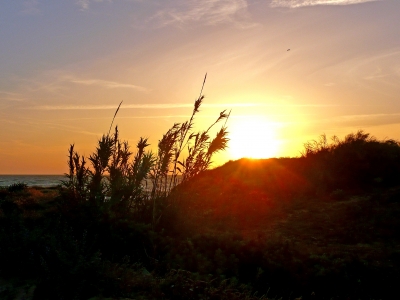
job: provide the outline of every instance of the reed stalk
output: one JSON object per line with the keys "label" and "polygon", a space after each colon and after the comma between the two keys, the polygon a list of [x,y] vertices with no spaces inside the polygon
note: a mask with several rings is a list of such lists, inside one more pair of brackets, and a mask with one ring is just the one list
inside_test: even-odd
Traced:
{"label": "reed stalk", "polygon": [[[156,155],[146,150],[150,145],[147,138],[140,138],[136,146],[136,152],[134,156],[127,141],[121,141],[117,125],[112,135],[111,130],[122,103],[120,102],[113,116],[108,133],[101,137],[95,150],[89,157],[90,166],[88,167],[84,156],[80,156],[75,150],[74,145],[70,145],[68,153],[68,162],[69,172],[66,176],[65,186],[80,203],[88,203],[109,210],[131,212],[151,203],[151,223],[154,229],[160,218],[165,200],[174,188],[181,182],[187,181],[210,167],[212,157],[215,153],[225,150],[228,142],[226,124],[229,116],[224,109],[217,118],[205,131],[193,132],[196,115],[200,112],[200,108],[204,99],[203,91],[207,77],[205,74],[199,97],[195,100],[191,116],[188,121],[181,123],[175,123],[162,137],[158,142]],[[209,138],[211,129],[222,120],[226,121],[213,139]],[[143,184],[149,177],[152,183],[152,188],[150,194],[144,191]],[[185,148],[188,153],[186,158],[182,158]]]}

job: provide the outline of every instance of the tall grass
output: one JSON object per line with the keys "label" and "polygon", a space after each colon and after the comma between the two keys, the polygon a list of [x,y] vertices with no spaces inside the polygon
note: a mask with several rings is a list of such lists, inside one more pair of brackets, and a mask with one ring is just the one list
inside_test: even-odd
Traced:
{"label": "tall grass", "polygon": [[[139,138],[134,156],[127,141],[121,141],[117,125],[113,134],[110,134],[113,123],[122,103],[120,103],[115,113],[110,126],[109,132],[101,137],[95,151],[88,157],[89,166],[85,157],[78,154],[75,150],[75,144],[70,145],[68,159],[69,172],[66,176],[67,180],[63,182],[69,193],[69,197],[78,203],[89,203],[103,209],[122,212],[133,211],[138,212],[151,205],[151,222],[154,227],[160,218],[162,207],[165,203],[165,199],[178,184],[189,180],[201,172],[209,168],[214,154],[227,148],[228,143],[226,122],[229,117],[225,110],[221,112],[215,121],[204,131],[194,132],[195,118],[199,112],[204,99],[203,91],[206,80],[206,73],[199,96],[195,101],[190,119],[182,123],[175,123],[162,137],[159,141],[156,153],[146,150],[150,145],[147,138]],[[210,135],[211,129],[225,119],[224,124],[212,139]],[[148,178],[152,183],[152,188],[149,194],[143,186]]]}
{"label": "tall grass", "polygon": [[[202,93],[206,79],[206,73],[199,97],[195,100],[192,114],[189,120],[182,123],[175,123],[163,136],[158,145],[158,150],[156,162],[150,172],[150,177],[153,185],[151,194],[151,198],[153,202],[153,224],[157,223],[161,215],[157,211],[157,201],[168,196],[174,187],[181,183],[189,180],[201,172],[206,170],[210,167],[212,156],[216,153],[226,149],[228,141],[226,123],[222,126],[212,140],[209,132],[215,125],[223,120],[227,121],[229,114],[226,114],[226,110],[222,111],[216,121],[209,126],[205,131],[193,132],[195,117],[199,112],[205,96]],[[183,150],[187,150],[187,156],[183,157]]]}

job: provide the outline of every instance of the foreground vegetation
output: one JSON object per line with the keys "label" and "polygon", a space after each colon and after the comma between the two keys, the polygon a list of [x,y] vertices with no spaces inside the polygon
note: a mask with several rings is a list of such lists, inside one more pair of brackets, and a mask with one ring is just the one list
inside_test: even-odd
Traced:
{"label": "foreground vegetation", "polygon": [[397,292],[396,284],[400,278],[400,184],[400,145],[393,141],[377,141],[362,131],[330,144],[320,143],[326,139],[307,145],[303,157],[260,160],[243,159],[229,162],[221,167],[200,173],[173,189],[168,197],[156,199],[163,210],[157,226],[153,224],[153,201],[144,201],[140,216],[135,209],[120,211],[86,201],[74,202],[68,186],[56,189],[29,188],[21,184],[0,191],[1,206],[0,257],[1,285],[0,294],[2,299],[18,299],[18,294],[33,299],[99,299],[103,298],[162,299],[259,299],[280,299],[389,299]]}
{"label": "foreground vegetation", "polygon": [[[400,145],[394,140],[380,141],[361,131],[347,136],[342,140],[334,137],[330,143],[325,136],[306,144],[302,157],[259,160],[243,159],[229,162],[219,168],[208,170],[213,153],[225,149],[227,141],[225,124],[211,140],[208,133],[214,125],[228,117],[224,111],[206,131],[193,133],[193,122],[203,99],[201,94],[195,103],[192,117],[188,122],[174,125],[160,140],[157,153],[146,152],[147,140],[140,139],[134,157],[127,143],[120,140],[118,129],[102,137],[95,152],[87,159],[79,155],[71,144],[68,162],[69,172],[64,183],[57,188],[49,189],[28,187],[21,183],[0,190],[0,299],[306,299],[390,299],[398,293],[396,285],[400,278]],[[145,178],[153,182],[150,189],[142,184]],[[184,159],[184,149],[189,149]]]}

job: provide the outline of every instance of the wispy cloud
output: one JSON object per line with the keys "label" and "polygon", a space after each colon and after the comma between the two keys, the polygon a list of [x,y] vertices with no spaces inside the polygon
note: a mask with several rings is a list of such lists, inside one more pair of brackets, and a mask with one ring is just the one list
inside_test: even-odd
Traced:
{"label": "wispy cloud", "polygon": [[361,120],[372,119],[381,118],[396,117],[400,117],[400,113],[378,113],[374,114],[362,114],[348,115],[344,115],[336,117],[337,120],[345,121],[352,120]]}
{"label": "wispy cloud", "polygon": [[26,100],[26,98],[22,96],[22,95],[18,93],[10,92],[0,91],[0,100],[16,102],[22,102]]}
{"label": "wispy cloud", "polygon": [[22,3],[23,7],[20,13],[24,15],[34,15],[40,13],[39,5],[39,1],[37,0],[27,0]]}
{"label": "wispy cloud", "polygon": [[329,118],[318,118],[314,119],[311,117],[307,120],[288,122],[288,124],[312,124],[317,125],[321,128],[335,128],[337,129],[342,128],[342,129],[347,127],[351,130],[369,127],[389,125],[400,124],[400,113],[378,113],[374,114],[365,114],[343,115],[333,117]]}
{"label": "wispy cloud", "polygon": [[400,79],[400,49],[396,48],[369,55],[370,56],[360,56],[350,60],[348,64],[349,66],[344,74],[350,81],[352,77],[357,80],[357,84],[372,92],[385,96],[386,99],[396,99],[400,91],[399,81]]}
{"label": "wispy cloud", "polygon": [[[111,109],[115,110],[116,106],[110,105],[65,105],[51,106],[45,105],[47,106],[39,106],[33,107],[30,109],[41,110],[106,110]],[[168,103],[166,104],[133,104],[123,105],[122,108],[127,109],[167,109],[182,108],[193,107],[193,103]],[[221,104],[223,103],[217,104],[202,104],[202,107],[219,108],[219,107],[223,108],[242,107],[252,107],[257,106],[257,104],[247,103]]]}
{"label": "wispy cloud", "polygon": [[270,3],[272,7],[284,7],[295,8],[308,6],[325,5],[347,5],[358,4],[377,1],[382,1],[380,0],[274,0]]}
{"label": "wispy cloud", "polygon": [[98,2],[96,3],[103,2],[113,2],[113,0],[76,0],[76,4],[80,7],[81,10],[88,10],[91,3],[92,4],[94,2]]}
{"label": "wispy cloud", "polygon": [[193,0],[187,0],[183,1],[174,1],[173,5],[167,5],[164,9],[157,12],[151,19],[158,21],[160,26],[175,25],[182,25],[191,22],[203,22],[209,25],[215,25],[215,24],[231,22],[250,25],[247,20],[247,7],[248,5],[247,0],[205,0],[201,1]]}
{"label": "wispy cloud", "polygon": [[77,0],[76,3],[81,9],[82,10],[87,10],[89,8],[90,0]]}
{"label": "wispy cloud", "polygon": [[104,80],[96,79],[70,79],[69,81],[76,84],[87,85],[96,85],[101,86],[107,88],[128,88],[137,90],[143,92],[147,92],[148,90],[149,89],[136,85],[130,84]]}
{"label": "wispy cloud", "polygon": [[[275,104],[253,103],[213,103],[209,104],[205,103],[201,107],[208,108],[224,108],[228,109],[232,108],[255,107],[330,107],[341,106],[343,105],[329,104]],[[26,109],[43,110],[115,110],[117,106],[111,105],[57,105],[53,106],[49,105],[44,105],[42,106],[37,106],[28,108]],[[121,106],[124,109],[166,109],[185,108],[189,108],[193,107],[193,103],[167,103],[165,104],[130,104]]]}

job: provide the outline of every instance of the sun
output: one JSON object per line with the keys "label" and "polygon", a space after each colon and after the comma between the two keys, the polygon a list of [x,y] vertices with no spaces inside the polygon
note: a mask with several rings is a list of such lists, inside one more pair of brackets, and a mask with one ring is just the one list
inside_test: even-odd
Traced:
{"label": "sun", "polygon": [[262,117],[254,116],[247,116],[249,117],[235,119],[228,127],[230,141],[229,142],[229,154],[233,159],[237,159],[245,157],[248,158],[265,158],[276,157],[279,151],[280,142],[276,137],[276,125],[273,123]]}

